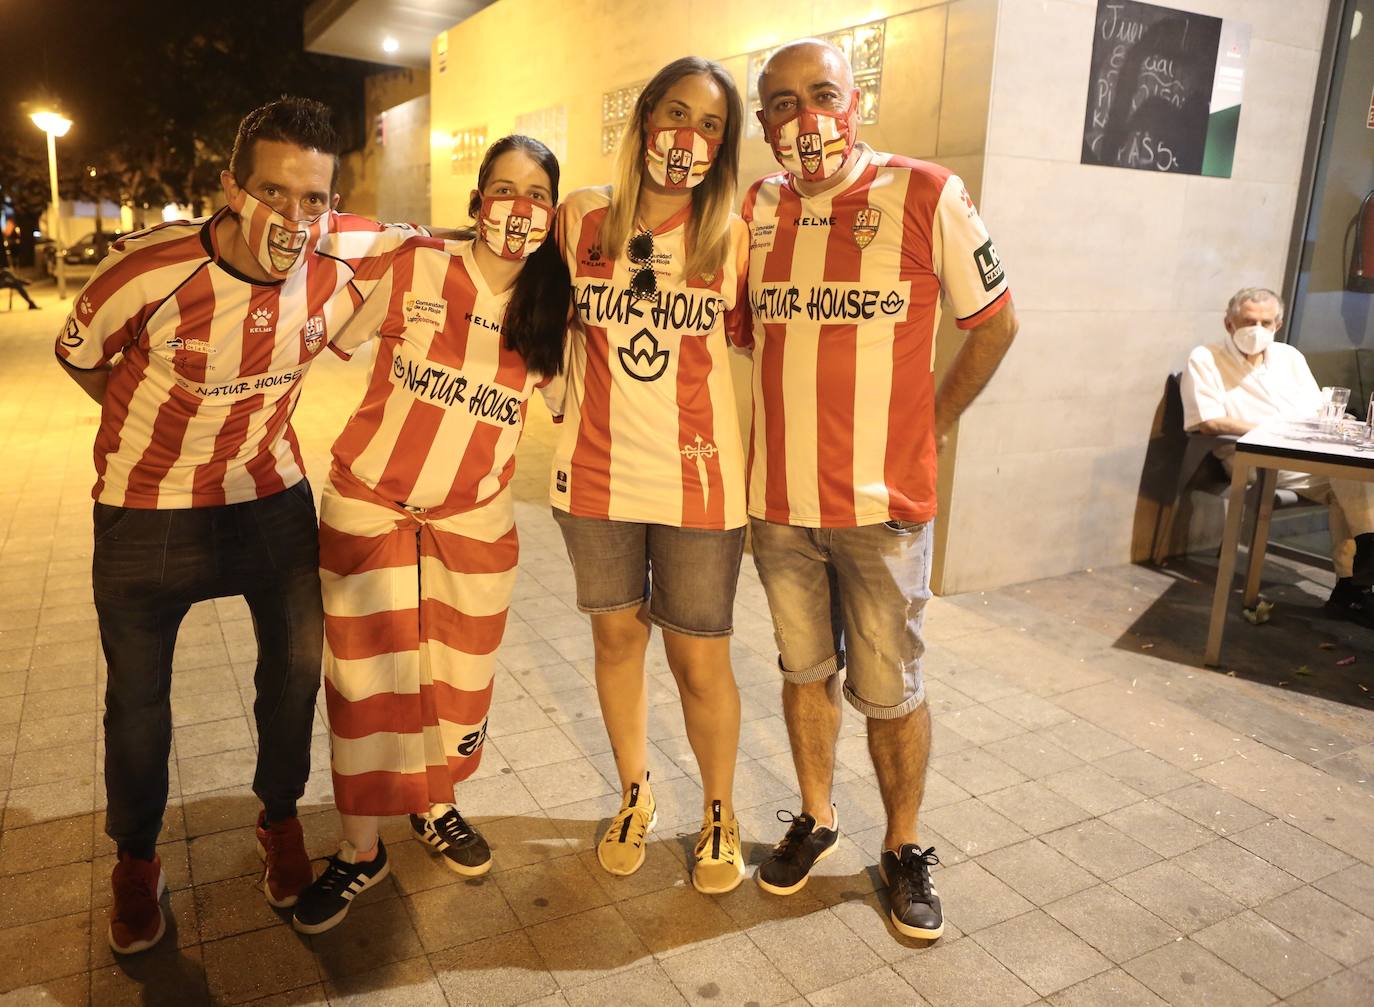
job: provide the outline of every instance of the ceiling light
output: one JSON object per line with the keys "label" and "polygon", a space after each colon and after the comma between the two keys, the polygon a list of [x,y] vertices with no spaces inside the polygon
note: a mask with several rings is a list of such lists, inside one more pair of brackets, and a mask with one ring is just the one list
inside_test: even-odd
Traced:
{"label": "ceiling light", "polygon": [[399,43],[394,37],[388,36],[382,41],[382,47],[383,51],[389,54],[393,54],[397,52],[399,48]]}

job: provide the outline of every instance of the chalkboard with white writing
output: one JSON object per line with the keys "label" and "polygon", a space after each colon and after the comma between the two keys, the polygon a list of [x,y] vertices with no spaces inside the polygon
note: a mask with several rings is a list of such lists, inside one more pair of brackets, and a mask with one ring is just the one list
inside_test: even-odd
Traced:
{"label": "chalkboard with white writing", "polygon": [[1129,0],[1099,0],[1096,14],[1081,163],[1164,172],[1201,174],[1223,21],[1217,18]]}

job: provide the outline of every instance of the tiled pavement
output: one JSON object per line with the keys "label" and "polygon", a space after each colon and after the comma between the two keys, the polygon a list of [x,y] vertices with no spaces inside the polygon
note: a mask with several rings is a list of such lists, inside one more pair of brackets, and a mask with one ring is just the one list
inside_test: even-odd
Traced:
{"label": "tiled pavement", "polygon": [[[491,837],[497,864],[485,880],[461,882],[392,823],[393,876],[329,936],[302,939],[254,887],[251,686],[254,638],[244,605],[231,599],[193,608],[176,653],[172,798],[160,850],[171,880],[172,933],[157,951],[114,962],[105,942],[111,849],[102,832],[101,663],[89,590],[92,407],[60,374],[48,347],[63,310],[48,295],[43,312],[0,314],[0,813],[0,1003],[561,1004],[605,1003],[1022,1005],[1269,1004],[1337,1005],[1374,1003],[1374,730],[1369,699],[1374,636],[1309,619],[1322,575],[1308,568],[1275,567],[1279,618],[1263,630],[1231,625],[1227,675],[1196,667],[1211,571],[1204,563],[1161,571],[1126,566],[931,603],[927,671],[936,737],[922,830],[944,861],[935,876],[947,910],[947,936],[929,948],[894,936],[875,891],[882,813],[859,718],[845,718],[837,793],[845,837],[809,887],[790,900],[766,896],[751,883],[714,901],[693,891],[683,869],[701,795],[672,681],[657,645],[651,664],[651,748],[661,819],[643,871],[624,880],[600,872],[591,845],[616,803],[613,766],[597,711],[586,622],[571,608],[572,577],[542,498],[552,430],[536,404],[517,482],[523,561],[481,775],[460,789],[460,805]],[[763,594],[746,562],[733,649],[744,709],[737,798],[751,862],[782,832],[773,811],[797,806]],[[311,374],[298,422],[314,473],[363,384],[362,370],[327,358]],[[321,718],[303,815],[314,854],[329,852],[336,835]]]}

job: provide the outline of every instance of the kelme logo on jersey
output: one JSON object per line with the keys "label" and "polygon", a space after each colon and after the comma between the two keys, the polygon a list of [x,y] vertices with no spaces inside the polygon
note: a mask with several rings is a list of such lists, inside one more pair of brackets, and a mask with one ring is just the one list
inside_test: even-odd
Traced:
{"label": "kelme logo on jersey", "polygon": [[991,238],[975,250],[973,255],[986,291],[993,291],[1003,280],[1004,272],[1000,259],[994,247]]}
{"label": "kelme logo on jersey", "polygon": [[634,379],[647,382],[656,380],[663,375],[668,365],[669,353],[666,349],[661,349],[655,337],[646,329],[642,329],[631,339],[629,348],[619,347],[618,353],[621,364],[626,373]]}
{"label": "kelme logo on jersey", "polygon": [[89,297],[83,295],[78,304],[78,309],[77,313],[82,322],[88,323],[93,313],[93,305]]}
{"label": "kelme logo on jersey", "polygon": [[861,249],[866,248],[875,237],[881,223],[882,212],[876,208],[866,208],[857,212],[852,227],[853,236],[857,246]]}
{"label": "kelme logo on jersey", "polygon": [[263,307],[252,311],[250,315],[252,323],[249,332],[260,333],[272,331],[272,327],[273,313],[271,309]]}

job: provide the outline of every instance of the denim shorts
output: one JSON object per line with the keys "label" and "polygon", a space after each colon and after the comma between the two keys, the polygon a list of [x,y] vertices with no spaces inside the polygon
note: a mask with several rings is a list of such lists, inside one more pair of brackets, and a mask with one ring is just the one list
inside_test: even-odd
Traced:
{"label": "denim shorts", "polygon": [[925,603],[931,596],[929,586],[933,548],[933,524],[893,521],[858,527],[820,529],[791,526],[751,518],[754,559],[769,602],[784,679],[798,684],[823,680],[845,671],[844,694],[849,703],[866,717],[895,720],[920,706],[925,696],[921,665],[924,649],[921,633]]}
{"label": "denim shorts", "polygon": [[648,598],[650,621],[663,629],[690,636],[721,637],[733,633],[733,610],[745,534],[745,529],[709,530],[581,517],[553,508],[553,515],[563,534],[575,574],[578,609],[588,614],[601,614],[638,607]]}

